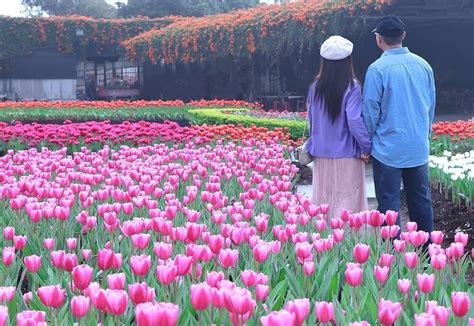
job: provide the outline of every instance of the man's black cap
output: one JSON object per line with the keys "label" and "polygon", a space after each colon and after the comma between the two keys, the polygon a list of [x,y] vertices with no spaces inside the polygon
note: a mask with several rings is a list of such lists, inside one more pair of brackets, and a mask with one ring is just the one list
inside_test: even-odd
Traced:
{"label": "man's black cap", "polygon": [[372,33],[376,33],[388,37],[397,37],[401,35],[405,30],[405,26],[402,20],[398,17],[394,15],[388,15],[380,20],[376,26]]}

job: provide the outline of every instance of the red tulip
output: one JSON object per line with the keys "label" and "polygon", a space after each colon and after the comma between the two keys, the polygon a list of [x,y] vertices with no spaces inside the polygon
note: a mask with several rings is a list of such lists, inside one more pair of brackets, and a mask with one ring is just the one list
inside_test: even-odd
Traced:
{"label": "red tulip", "polygon": [[48,286],[44,286],[37,289],[37,294],[43,304],[47,307],[56,308],[60,308],[64,304],[65,296],[65,291],[58,285],[52,285]]}
{"label": "red tulip", "polygon": [[315,307],[316,314],[317,318],[320,323],[328,323],[334,320],[334,308],[333,303],[329,303],[324,301],[320,302],[316,302]]}
{"label": "red tulip", "polygon": [[90,305],[90,298],[83,296],[74,296],[71,300],[71,311],[74,317],[80,319],[82,318],[88,313]]}

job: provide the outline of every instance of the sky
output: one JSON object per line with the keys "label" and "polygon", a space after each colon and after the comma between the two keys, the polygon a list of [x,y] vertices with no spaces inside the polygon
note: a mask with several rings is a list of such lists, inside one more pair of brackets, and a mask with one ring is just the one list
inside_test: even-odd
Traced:
{"label": "sky", "polygon": [[[21,4],[21,0],[0,0],[0,15],[15,16],[24,16],[23,9],[24,9],[22,5]],[[115,0],[107,0],[109,3],[113,4],[117,1]],[[121,2],[127,2],[122,0]]]}

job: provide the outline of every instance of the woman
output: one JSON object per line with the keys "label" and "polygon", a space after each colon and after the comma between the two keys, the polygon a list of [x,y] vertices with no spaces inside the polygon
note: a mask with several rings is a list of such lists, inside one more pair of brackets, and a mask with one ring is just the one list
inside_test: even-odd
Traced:
{"label": "woman", "polygon": [[364,164],[369,162],[371,147],[371,141],[361,116],[362,104],[360,84],[354,74],[351,56],[353,45],[350,41],[339,36],[332,36],[322,44],[320,52],[322,58],[320,70],[315,81],[310,87],[307,102],[310,137],[307,147],[310,154],[314,156],[313,179],[313,200],[315,204],[330,204],[330,217],[339,217],[343,209],[358,212],[368,210],[365,182],[365,169]]}

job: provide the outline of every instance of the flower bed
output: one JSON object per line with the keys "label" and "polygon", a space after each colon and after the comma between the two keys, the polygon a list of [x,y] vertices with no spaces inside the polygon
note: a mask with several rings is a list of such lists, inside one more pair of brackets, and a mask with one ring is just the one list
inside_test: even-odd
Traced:
{"label": "flower bed", "polygon": [[[256,117],[252,110],[245,111],[237,109],[211,109],[191,110],[188,112],[194,116],[194,122],[198,124],[214,124],[218,125],[227,124],[240,124],[247,126],[255,125],[271,129],[279,128],[283,128],[288,131],[293,140],[299,140],[303,135],[306,123],[305,120],[291,119],[285,119],[277,117]],[[246,112],[243,115],[242,112]]]}
{"label": "flower bed", "polygon": [[285,130],[281,129],[271,130],[261,127],[252,126],[248,127],[233,125],[211,126],[205,125],[201,126],[195,125],[181,128],[176,122],[154,123],[142,121],[134,123],[126,121],[119,124],[112,124],[106,121],[100,122],[70,123],[66,121],[64,124],[26,124],[18,123],[11,125],[0,122],[0,148],[4,151],[12,149],[23,149],[46,146],[54,148],[67,146],[71,151],[78,151],[83,146],[87,146],[92,149],[98,149],[107,144],[111,146],[124,144],[132,146],[152,144],[162,142],[175,142],[180,143],[194,141],[199,144],[208,143],[221,139],[238,141],[253,138],[265,141],[270,141],[276,139],[290,145],[295,144]]}
{"label": "flower bed", "polygon": [[260,108],[261,104],[242,101],[227,100],[193,101],[186,103],[180,100],[170,101],[141,101],[113,101],[109,102],[103,101],[52,101],[0,102],[0,121],[9,122],[20,121],[28,123],[34,122],[47,123],[56,123],[68,120],[76,122],[93,121],[101,121],[108,120],[113,122],[134,121],[147,120],[145,121],[161,122],[165,120],[182,120],[192,122],[194,117],[187,112],[191,109],[208,108]]}
{"label": "flower bed", "polygon": [[[264,143],[251,138],[238,143],[219,141],[213,146],[199,146],[191,141],[181,145],[157,145],[137,148],[103,149],[97,152],[82,151],[68,157],[65,150],[51,151],[47,149],[12,152],[0,159],[0,240],[3,256],[0,270],[0,319],[25,324],[28,320],[45,321],[51,324],[71,324],[79,320],[84,324],[192,325],[198,324],[271,325],[286,323],[294,325],[325,323],[364,325],[363,320],[384,325],[426,323],[445,325],[459,323],[465,325],[473,314],[470,304],[474,293],[465,280],[465,273],[472,261],[465,253],[467,237],[460,232],[448,248],[441,248],[442,232],[424,233],[410,223],[400,240],[391,240],[399,229],[394,225],[397,215],[390,212],[385,216],[377,212],[354,214],[346,212],[339,218],[329,219],[327,205],[315,206],[306,197],[291,192],[291,179],[297,171],[286,157],[289,148],[272,139]],[[420,249],[429,237],[432,241],[429,261]],[[381,227],[385,220],[389,226]]]}
{"label": "flower bed", "polygon": [[448,151],[458,153],[468,152],[474,148],[474,120],[468,120],[466,121],[461,120],[453,122],[440,122],[433,124],[432,152],[434,155],[442,155],[444,151]]}
{"label": "flower bed", "polygon": [[246,116],[252,117],[257,119],[262,118],[272,118],[290,120],[294,120],[301,121],[305,120],[307,115],[306,112],[300,112],[278,111],[271,111],[273,110],[268,111],[262,110],[235,110],[231,111],[223,110],[223,114],[229,114],[233,115]]}

